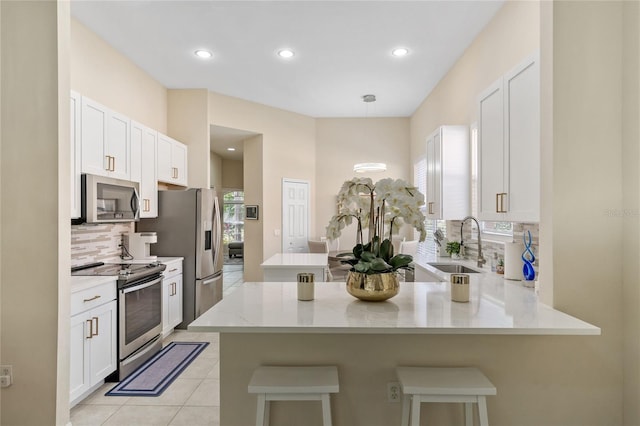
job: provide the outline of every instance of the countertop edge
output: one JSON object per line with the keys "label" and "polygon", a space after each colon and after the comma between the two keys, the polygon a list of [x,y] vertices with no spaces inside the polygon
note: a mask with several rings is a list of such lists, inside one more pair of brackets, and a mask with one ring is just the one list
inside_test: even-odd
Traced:
{"label": "countertop edge", "polygon": [[346,328],[316,327],[279,327],[227,326],[188,326],[188,330],[194,332],[216,332],[230,334],[367,334],[390,335],[501,335],[517,336],[519,335],[536,336],[594,336],[601,335],[601,329],[597,327],[581,329],[508,329],[473,328],[427,328],[423,329],[405,328],[395,328],[391,329],[379,328],[358,328],[350,327]]}

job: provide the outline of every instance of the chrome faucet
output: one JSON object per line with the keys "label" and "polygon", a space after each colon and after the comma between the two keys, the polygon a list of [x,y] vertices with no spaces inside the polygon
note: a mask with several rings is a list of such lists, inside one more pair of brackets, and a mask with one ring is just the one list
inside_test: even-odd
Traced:
{"label": "chrome faucet", "polygon": [[482,251],[481,232],[480,226],[478,220],[472,216],[468,216],[462,219],[460,231],[461,239],[460,245],[463,246],[463,230],[464,224],[468,219],[472,219],[476,223],[478,232],[478,250],[477,267],[481,268],[486,263],[486,259],[484,259]]}

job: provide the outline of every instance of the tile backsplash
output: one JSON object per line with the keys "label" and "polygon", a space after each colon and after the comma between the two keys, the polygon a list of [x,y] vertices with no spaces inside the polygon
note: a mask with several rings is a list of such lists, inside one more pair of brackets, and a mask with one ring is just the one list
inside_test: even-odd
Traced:
{"label": "tile backsplash", "polygon": [[[538,256],[539,250],[539,223],[521,223],[513,222],[513,233],[512,242],[523,242],[523,236],[527,231],[531,232],[532,243],[531,248],[536,259],[533,265],[537,273],[539,270]],[[504,243],[497,241],[491,241],[490,238],[483,237],[482,246],[483,250],[483,254],[489,266],[496,253],[498,258],[504,258]],[[465,246],[466,256],[472,259],[477,257],[477,235],[475,230],[471,232],[471,222],[465,223],[463,240],[471,243]],[[450,241],[460,241],[460,227],[461,221],[448,221],[447,226],[447,236]]]}
{"label": "tile backsplash", "polygon": [[109,224],[87,225],[75,225],[71,227],[71,267],[94,262],[114,260],[119,258],[121,251],[119,247],[123,234],[134,233],[134,223],[107,223]]}

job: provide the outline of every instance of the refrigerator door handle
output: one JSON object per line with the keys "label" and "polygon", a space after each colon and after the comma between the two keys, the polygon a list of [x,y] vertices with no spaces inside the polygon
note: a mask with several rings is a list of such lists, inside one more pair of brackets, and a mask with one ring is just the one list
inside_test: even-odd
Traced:
{"label": "refrigerator door handle", "polygon": [[218,276],[216,277],[211,279],[205,280],[202,281],[202,285],[207,285],[211,284],[215,282],[221,278],[222,277]]}
{"label": "refrigerator door handle", "polygon": [[221,224],[219,204],[217,196],[214,196],[213,203],[214,207],[212,220],[215,239],[213,247],[213,252],[214,260],[213,258],[214,270],[216,272],[218,272],[218,265],[221,249],[221,235],[222,231],[221,228]]}

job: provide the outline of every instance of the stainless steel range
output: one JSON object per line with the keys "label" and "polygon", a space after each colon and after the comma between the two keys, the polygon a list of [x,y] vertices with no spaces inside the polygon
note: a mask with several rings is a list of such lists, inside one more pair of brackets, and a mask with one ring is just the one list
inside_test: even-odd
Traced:
{"label": "stainless steel range", "polygon": [[107,264],[99,262],[72,268],[72,275],[94,276],[116,276],[118,289],[118,371],[107,379],[120,381],[162,349],[161,337],[162,325],[162,273],[167,266],[157,262],[146,264]]}

